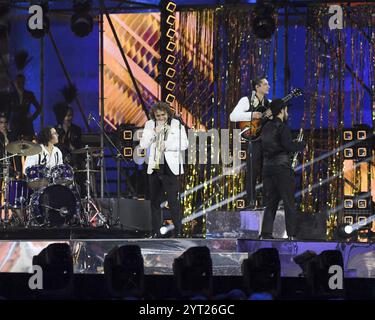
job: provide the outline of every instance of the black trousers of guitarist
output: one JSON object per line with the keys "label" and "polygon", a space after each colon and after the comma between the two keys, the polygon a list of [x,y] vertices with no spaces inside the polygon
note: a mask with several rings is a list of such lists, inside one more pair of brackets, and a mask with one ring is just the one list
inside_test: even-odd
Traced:
{"label": "black trousers of guitarist", "polygon": [[257,181],[261,181],[262,173],[263,154],[261,140],[259,139],[248,143],[247,154],[247,158],[248,160],[246,164],[247,165],[246,176],[246,190],[248,197],[248,205],[252,206],[256,204],[256,197],[258,193],[256,189]]}
{"label": "black trousers of guitarist", "polygon": [[288,117],[287,108],[284,104],[281,99],[277,99],[272,102],[270,107],[273,113],[274,119],[266,123],[262,130],[261,137],[264,158],[263,167],[263,188],[265,199],[266,208],[264,212],[261,235],[264,238],[272,238],[273,226],[276,214],[280,200],[283,200],[285,212],[285,219],[287,235],[293,241],[296,235],[296,223],[297,215],[294,196],[295,186],[294,170],[291,165],[291,153],[302,150],[305,146],[305,142],[296,142],[292,140],[291,130],[286,123]]}

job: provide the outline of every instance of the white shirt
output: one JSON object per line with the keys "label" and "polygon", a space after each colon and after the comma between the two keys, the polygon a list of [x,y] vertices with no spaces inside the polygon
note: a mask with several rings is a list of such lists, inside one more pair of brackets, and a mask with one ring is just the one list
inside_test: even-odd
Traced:
{"label": "white shirt", "polygon": [[[233,110],[230,115],[230,121],[235,122],[247,121],[251,121],[252,119],[252,112],[249,112],[250,106],[250,104],[249,97],[245,96],[240,99],[236,106]],[[252,104],[255,109],[258,106],[260,102],[257,96],[255,95],[254,95]],[[271,99],[267,101],[271,102]]]}
{"label": "white shirt", "polygon": [[[179,120],[172,118],[170,128],[165,141],[165,146],[164,155],[167,163],[173,174],[176,175],[183,174],[184,172],[183,168],[184,158],[181,152],[187,149],[189,144],[188,140],[184,126],[180,124]],[[156,143],[155,120],[148,120],[145,125],[140,143],[140,148],[145,149],[150,148],[148,154],[149,156],[147,173],[152,174],[155,163]]]}
{"label": "white shirt", "polygon": [[35,165],[39,165],[41,164],[46,165],[46,167],[50,169],[55,166],[61,164],[63,164],[63,160],[62,153],[59,148],[58,148],[54,146],[51,155],[49,153],[45,146],[41,144],[42,151],[38,154],[31,156],[27,156],[26,158],[25,165],[25,169],[31,166]]}

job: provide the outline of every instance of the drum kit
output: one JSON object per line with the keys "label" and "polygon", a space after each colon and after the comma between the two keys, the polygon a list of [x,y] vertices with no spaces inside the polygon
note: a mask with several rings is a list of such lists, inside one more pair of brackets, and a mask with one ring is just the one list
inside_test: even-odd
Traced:
{"label": "drum kit", "polygon": [[[6,153],[4,158],[0,159],[3,163],[3,202],[4,218],[1,222],[4,227],[10,226],[33,227],[98,226],[108,226],[107,219],[100,212],[95,205],[91,196],[91,174],[99,171],[91,169],[92,154],[101,150],[101,148],[85,147],[81,149],[72,150],[72,153],[81,154],[86,154],[86,161],[85,169],[81,170],[75,170],[68,164],[62,164],[49,168],[44,165],[36,165],[26,168],[25,173],[26,179],[18,179],[10,177],[10,159],[17,156],[31,156],[39,153],[43,150],[40,145],[27,141],[16,141],[8,144],[5,149]],[[86,172],[86,198],[81,200],[80,194],[74,179],[74,172]]]}

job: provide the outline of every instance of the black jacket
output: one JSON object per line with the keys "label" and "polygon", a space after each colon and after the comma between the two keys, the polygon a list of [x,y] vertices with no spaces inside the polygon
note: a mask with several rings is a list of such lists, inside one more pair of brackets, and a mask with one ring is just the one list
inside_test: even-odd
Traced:
{"label": "black jacket", "polygon": [[287,124],[282,121],[277,117],[271,121],[268,121],[263,128],[261,134],[261,140],[263,152],[263,156],[264,160],[263,165],[264,167],[271,166],[276,166],[291,167],[291,153],[298,151],[303,150],[306,144],[304,141],[298,142],[293,142],[292,137],[291,131]]}
{"label": "black jacket", "polygon": [[80,162],[82,162],[82,155],[75,154],[75,155],[71,154],[71,151],[77,149],[82,148],[82,143],[81,139],[82,135],[82,131],[80,127],[74,124],[72,124],[69,130],[66,133],[61,124],[55,127],[55,128],[59,136],[59,142],[57,146],[61,151],[63,155],[64,162],[68,163],[74,167],[78,167]]}

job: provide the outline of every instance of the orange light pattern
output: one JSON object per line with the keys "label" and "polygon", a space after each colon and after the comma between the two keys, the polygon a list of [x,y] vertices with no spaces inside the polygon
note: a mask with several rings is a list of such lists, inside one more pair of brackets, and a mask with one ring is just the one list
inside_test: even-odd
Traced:
{"label": "orange light pattern", "polygon": [[[158,45],[158,41],[160,36],[160,14],[156,13],[142,13],[138,14],[114,14],[110,16],[116,30],[132,72],[135,78],[148,110],[160,96],[160,87],[156,80],[158,75],[158,64],[160,57]],[[105,72],[104,79],[105,113],[104,117],[107,124],[114,128],[121,124],[132,124],[138,127],[142,127],[147,120],[146,114],[143,110],[130,76],[110,28],[108,21],[104,19],[104,54]],[[179,105],[178,109],[189,128],[192,127],[195,119],[187,109]]]}

